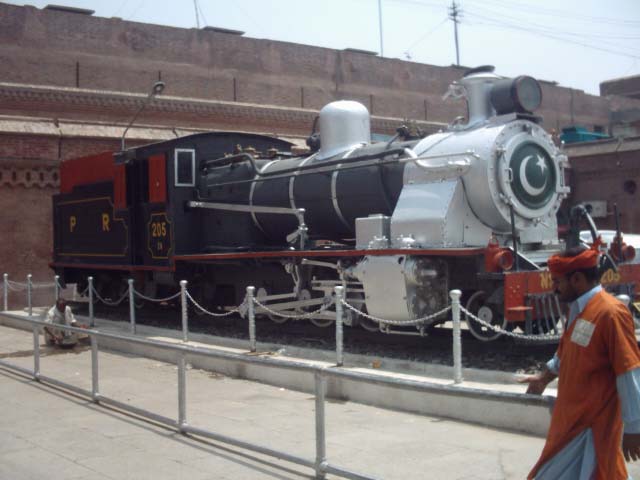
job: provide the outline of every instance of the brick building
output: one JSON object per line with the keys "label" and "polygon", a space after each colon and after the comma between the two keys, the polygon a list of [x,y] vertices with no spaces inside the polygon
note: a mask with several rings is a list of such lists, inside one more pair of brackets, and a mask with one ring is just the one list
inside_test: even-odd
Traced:
{"label": "brick building", "polygon": [[574,143],[565,147],[571,163],[570,181],[571,195],[570,199],[572,204],[583,203],[592,204],[595,208],[593,214],[596,225],[602,229],[615,229],[614,205],[617,205],[620,215],[620,225],[623,232],[630,233],[640,233],[640,210],[638,206],[640,175],[640,136],[630,138],[615,138],[593,142]]}
{"label": "brick building", "polygon": [[614,205],[617,205],[620,216],[620,225],[623,232],[632,233],[640,233],[640,209],[638,209],[638,193],[637,188],[640,181],[640,109],[636,101],[640,98],[640,75],[606,81],[600,84],[601,95],[609,97],[613,95],[628,99],[628,103],[610,112],[609,131],[613,138],[592,142],[585,142],[566,145],[565,149],[571,161],[570,185],[571,189],[571,203],[587,203],[597,207],[594,211],[594,219],[598,227],[604,229],[615,229]]}
{"label": "brick building", "polygon": [[[464,68],[427,65],[345,51],[252,38],[206,29],[185,29],[129,22],[116,18],[99,18],[91,15],[0,3],[0,164],[0,226],[4,247],[0,252],[0,265],[15,278],[32,271],[37,281],[51,277],[47,267],[51,248],[51,196],[58,188],[58,166],[61,160],[106,150],[119,150],[121,133],[154,82],[161,78],[167,85],[166,92],[147,107],[127,136],[128,145],[164,139],[204,130],[236,130],[273,134],[302,141],[308,134],[317,111],[329,101],[346,98],[358,100],[371,110],[373,132],[391,134],[404,119],[410,119],[427,131],[433,131],[466,112],[462,102],[441,100],[450,83],[464,74]],[[581,91],[543,82],[543,105],[540,111],[546,128],[558,130],[566,125],[608,126],[612,115],[630,107],[640,108],[640,101],[614,95],[592,96]]]}

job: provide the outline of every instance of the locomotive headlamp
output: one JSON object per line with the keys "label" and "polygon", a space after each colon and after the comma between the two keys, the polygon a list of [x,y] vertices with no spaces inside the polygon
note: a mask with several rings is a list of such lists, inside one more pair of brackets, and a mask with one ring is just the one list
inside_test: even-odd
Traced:
{"label": "locomotive headlamp", "polygon": [[506,79],[497,81],[493,86],[491,92],[491,102],[493,106],[498,114],[516,113],[530,113],[536,110],[540,106],[542,99],[542,93],[540,85],[533,77],[527,76],[520,76],[513,79]]}

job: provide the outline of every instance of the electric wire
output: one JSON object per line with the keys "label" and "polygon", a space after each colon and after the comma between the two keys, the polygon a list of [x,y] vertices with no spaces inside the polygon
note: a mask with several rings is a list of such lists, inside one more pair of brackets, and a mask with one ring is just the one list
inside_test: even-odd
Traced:
{"label": "electric wire", "polygon": [[[574,44],[588,48],[618,55],[634,58],[640,58],[637,54],[626,51],[624,46],[600,40],[598,45],[596,45],[572,38],[566,38],[565,34],[581,35],[574,32],[567,32],[564,30],[558,30],[530,22],[527,22],[527,26],[509,21],[499,19],[500,15],[490,10],[474,7],[466,10],[471,21],[464,21],[468,25],[485,25],[500,28],[504,28],[523,31],[529,33],[567,43]],[[490,16],[480,13],[474,10],[482,10],[492,16]],[[508,16],[505,18],[514,18]]]}
{"label": "electric wire", "polygon": [[536,15],[549,16],[556,18],[562,18],[567,20],[587,23],[591,23],[599,25],[605,24],[621,26],[627,26],[630,28],[637,28],[640,24],[640,20],[617,19],[604,17],[595,17],[581,14],[574,11],[547,8],[538,6],[534,6],[513,0],[506,1],[502,0],[465,0],[473,4],[476,2],[481,3],[484,7],[488,4],[501,8],[529,13]]}
{"label": "electric wire", "polygon": [[558,41],[578,45],[587,48],[617,55],[624,56],[636,59],[640,59],[640,55],[624,52],[610,48],[601,47],[571,39],[565,38],[545,32],[531,29],[525,27],[508,24],[503,22],[491,21],[482,21],[473,23],[465,22],[469,25],[485,25],[500,28],[504,28],[522,31],[532,34],[553,39]]}
{"label": "electric wire", "polygon": [[436,31],[447,22],[450,18],[446,17],[433,28],[426,32],[415,41],[407,48],[403,51],[407,54],[411,52],[415,47],[427,38]]}
{"label": "electric wire", "polygon": [[[603,33],[598,33],[592,30],[588,32],[576,32],[568,30],[564,24],[561,28],[550,27],[547,22],[546,24],[537,23],[527,19],[525,25],[554,33],[560,33],[565,35],[576,36],[592,39],[611,39],[634,40],[640,39],[640,35],[619,35],[611,32]],[[516,22],[520,23],[524,19],[517,17],[501,13],[485,7],[476,6],[466,7],[466,11],[471,13],[472,15],[481,16],[489,20],[496,21],[496,16],[507,22]]]}

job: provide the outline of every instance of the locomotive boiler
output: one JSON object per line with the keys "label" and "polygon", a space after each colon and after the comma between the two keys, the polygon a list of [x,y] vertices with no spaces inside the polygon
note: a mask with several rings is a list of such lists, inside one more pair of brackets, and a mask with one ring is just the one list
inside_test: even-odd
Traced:
{"label": "locomotive boiler", "polygon": [[[346,301],[365,316],[348,309],[346,324],[393,333],[394,327],[371,318],[395,321],[422,319],[448,304],[448,290],[461,288],[466,308],[488,323],[503,328],[521,327],[527,333],[542,333],[554,329],[561,316],[559,307],[550,294],[551,282],[544,268],[547,258],[561,248],[555,214],[569,191],[563,180],[567,160],[533,114],[542,101],[539,83],[529,76],[506,79],[495,74],[492,68],[474,69],[450,87],[449,94],[467,99],[469,119],[452,123],[446,130],[423,138],[413,138],[403,129],[388,141],[372,143],[369,114],[364,105],[351,101],[332,102],[321,110],[307,156],[294,156],[291,144],[278,138],[238,133],[197,134],[101,157],[106,166],[100,179],[78,174],[90,159],[62,164],[63,193],[54,198],[55,234],[53,267],[67,281],[82,282],[86,275],[97,270],[98,288],[115,297],[132,273],[148,294],[169,291],[186,278],[200,305],[225,310],[241,303],[246,286],[255,285],[259,302],[269,307],[258,312],[282,322],[273,312],[304,316],[320,327],[330,325],[336,316],[327,306],[337,284],[346,287]],[[469,318],[470,330],[480,339],[492,339],[499,335]],[[401,332],[422,334],[435,323],[424,322]],[[105,218],[114,229],[104,231]],[[92,231],[98,238],[91,246]]]}

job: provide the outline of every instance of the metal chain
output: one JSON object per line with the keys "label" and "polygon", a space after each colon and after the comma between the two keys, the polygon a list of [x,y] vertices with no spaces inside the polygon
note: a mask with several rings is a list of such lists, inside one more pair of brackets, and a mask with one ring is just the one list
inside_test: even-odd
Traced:
{"label": "metal chain", "polygon": [[435,322],[436,318],[451,310],[451,306],[448,306],[434,313],[427,316],[412,320],[407,320],[405,321],[384,319],[370,315],[361,311],[349,304],[342,298],[342,304],[347,308],[357,314],[374,322],[397,326],[417,326],[415,325],[427,326]]}
{"label": "metal chain", "polygon": [[330,307],[335,303],[332,298],[330,302],[321,305],[321,307],[314,311],[296,314],[288,314],[273,310],[267,306],[263,304],[258,300],[254,296],[253,300],[256,305],[266,311],[267,313],[284,318],[295,319],[308,319],[319,313],[326,311]]}
{"label": "metal chain", "polygon": [[[349,304],[342,298],[341,303],[349,310],[367,319],[377,323],[396,326],[427,326],[435,322],[437,318],[451,310],[450,305],[430,315],[416,319],[406,321],[383,319],[366,313]],[[470,319],[494,332],[510,337],[530,341],[544,341],[559,340],[563,334],[550,334],[552,333],[530,335],[517,333],[505,330],[496,325],[488,323],[461,306],[460,310]],[[253,302],[269,314],[283,318],[296,319],[308,319],[329,309],[334,303],[333,298],[316,310],[303,313],[289,314],[271,309],[254,297]],[[246,299],[237,307],[225,313],[214,313],[201,306],[191,295],[187,289],[186,296],[196,307],[204,313],[214,317],[226,317],[240,312],[241,308],[246,304]],[[163,298],[154,298],[148,297],[134,289],[134,295],[151,302],[165,302],[178,298],[182,292]],[[15,292],[21,292],[28,289],[28,283],[6,280],[8,289]],[[93,289],[97,299],[108,306],[118,306],[129,294],[128,290],[115,302],[107,300],[101,297],[97,290]],[[58,287],[63,288],[58,281],[46,283],[31,283],[32,289]],[[88,285],[79,295],[83,296],[90,290]]]}
{"label": "metal chain", "polygon": [[552,334],[550,333],[533,335],[521,334],[504,330],[498,326],[489,323],[481,319],[464,308],[465,307],[460,306],[460,310],[465,313],[468,317],[496,333],[499,333],[509,337],[522,339],[529,341],[540,341],[559,340],[563,334]]}
{"label": "metal chain", "polygon": [[[241,303],[238,307],[224,313],[217,313],[211,312],[206,309],[199,304],[191,295],[187,289],[186,294],[187,298],[193,303],[195,307],[202,311],[204,313],[214,317],[225,317],[229,316],[233,314],[239,313],[241,307],[245,304],[246,300]],[[178,295],[181,293],[179,291]]]}
{"label": "metal chain", "polygon": [[[16,282],[11,280],[7,280],[7,285],[10,290],[15,291],[25,291],[28,287],[28,283],[24,282]],[[54,282],[42,283],[38,283],[32,282],[31,285],[32,290],[38,289],[51,288],[55,287],[56,283]]]}
{"label": "metal chain", "polygon": [[120,304],[124,299],[128,297],[129,293],[128,290],[116,301],[114,302],[106,300],[100,296],[96,289],[94,288],[93,287],[93,291],[95,294],[97,299],[108,306],[116,306]]}
{"label": "metal chain", "polygon": [[134,294],[139,297],[145,300],[153,302],[157,302],[159,303],[169,301],[174,299],[180,296],[181,292],[178,292],[168,297],[162,298],[157,298],[159,299],[148,297],[146,296],[134,289]]}
{"label": "metal chain", "polygon": [[22,286],[18,286],[12,285],[12,282],[10,281],[7,282],[8,289],[14,292],[21,292],[26,290],[28,288]]}

